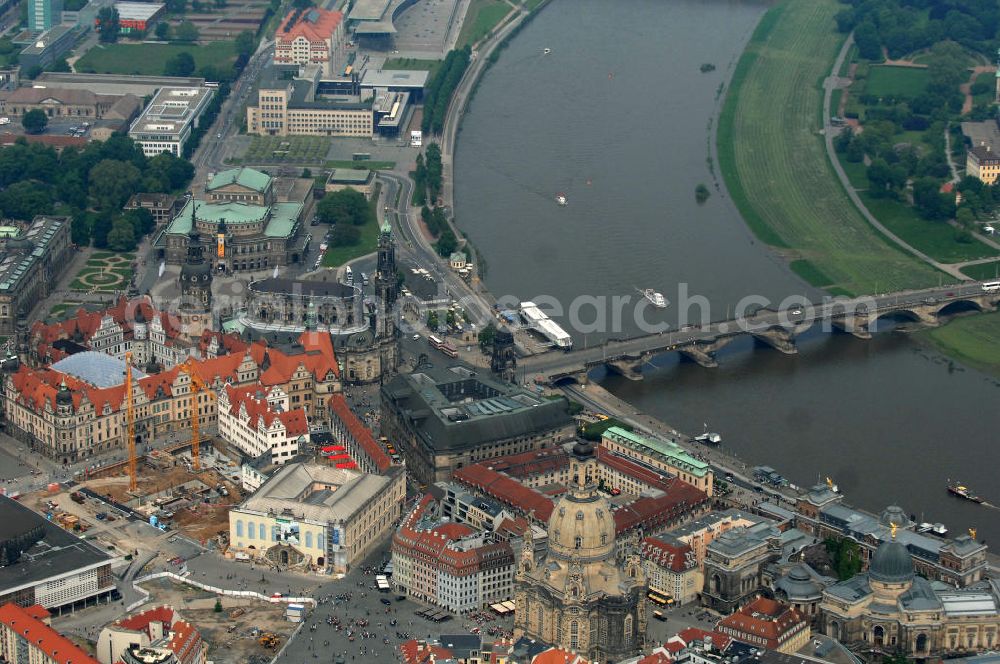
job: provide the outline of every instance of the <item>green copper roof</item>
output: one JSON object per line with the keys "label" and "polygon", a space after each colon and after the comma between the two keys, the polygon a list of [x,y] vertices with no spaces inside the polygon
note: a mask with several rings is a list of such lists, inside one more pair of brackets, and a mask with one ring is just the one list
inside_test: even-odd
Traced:
{"label": "green copper roof", "polygon": [[272,178],[268,174],[246,167],[243,167],[226,170],[218,173],[212,178],[207,187],[208,191],[236,183],[240,185],[262,193],[268,188]]}
{"label": "green copper roof", "polygon": [[264,234],[268,237],[284,238],[292,235],[301,212],[302,204],[298,203],[289,202],[274,204],[271,208],[271,218],[266,227]]}
{"label": "green copper roof", "polygon": [[664,461],[697,477],[704,477],[709,471],[709,464],[693,457],[677,444],[663,439],[645,437],[618,427],[611,427],[604,432],[604,437],[611,440],[634,448],[638,448],[644,452],[650,452],[665,457]]}
{"label": "green copper roof", "polygon": [[222,326],[224,332],[231,332],[242,333],[246,326],[237,319],[233,319],[228,321],[223,322]]}
{"label": "green copper roof", "polygon": [[334,169],[329,179],[331,182],[342,183],[366,183],[370,177],[370,171],[365,169]]}
{"label": "green copper roof", "polygon": [[387,218],[382,224],[380,232],[384,234],[391,234],[391,225]]}
{"label": "green copper roof", "polygon": [[230,227],[251,223],[266,221],[263,234],[267,237],[283,238],[291,236],[295,229],[295,225],[301,213],[302,203],[278,203],[269,207],[242,203],[208,203],[193,200],[188,202],[166,229],[166,233],[171,235],[188,234],[191,229],[193,212],[197,201],[197,217],[199,221],[217,224],[222,220]]}

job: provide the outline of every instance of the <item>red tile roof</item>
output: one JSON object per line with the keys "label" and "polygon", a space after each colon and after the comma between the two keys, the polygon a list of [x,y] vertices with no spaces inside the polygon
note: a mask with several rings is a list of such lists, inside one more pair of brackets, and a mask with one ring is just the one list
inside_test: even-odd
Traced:
{"label": "red tile roof", "polygon": [[261,426],[266,429],[270,428],[276,419],[284,426],[287,436],[300,436],[308,433],[308,423],[304,409],[298,408],[286,411],[275,411],[266,399],[274,388],[255,385],[240,387],[235,387],[228,385],[224,388],[230,405],[229,410],[230,414],[237,415],[241,412],[241,408],[245,409],[248,419],[247,426],[256,429]]}
{"label": "red tile roof", "polygon": [[59,664],[97,664],[97,661],[68,639],[60,634],[43,621],[50,614],[38,605],[25,609],[13,603],[9,603],[0,607],[0,621],[21,638]]}
{"label": "red tile roof", "polygon": [[697,642],[703,643],[706,637],[711,637],[712,641],[712,647],[724,652],[728,648],[732,641],[730,637],[717,631],[708,631],[695,627],[690,627],[683,630],[669,640],[664,646],[670,650],[672,646],[676,647],[676,641],[680,642],[681,648],[677,648],[677,653],[685,647]]}
{"label": "red tile roof", "polygon": [[537,655],[531,660],[531,664],[588,664],[589,660],[585,659],[581,656],[566,650],[559,648],[553,647]]}
{"label": "red tile roof", "polygon": [[[766,639],[768,648],[776,649],[792,635],[804,628],[805,622],[800,614],[793,608],[770,599],[761,597],[744,606],[734,613],[720,620],[717,626],[718,630],[740,641],[745,641],[753,637]],[[757,642],[749,640],[752,645]]]}
{"label": "red tile roof", "polygon": [[[317,42],[329,40],[343,19],[343,14],[338,11],[331,11],[318,8],[311,8],[305,12],[293,10],[284,18],[275,35],[276,42],[290,42],[301,36],[312,42]],[[288,25],[293,16],[297,19],[290,29]],[[309,19],[312,12],[316,12],[314,21]]]}
{"label": "red tile roof", "polygon": [[58,340],[73,340],[86,346],[99,327],[103,318],[108,315],[122,328],[124,338],[129,341],[134,335],[134,326],[139,318],[147,324],[158,317],[168,340],[177,339],[182,329],[179,318],[155,308],[150,297],[146,296],[131,299],[121,296],[114,305],[103,310],[93,312],[80,307],[71,318],[48,324],[42,321],[36,322],[31,329],[31,344],[41,358],[54,362],[64,358],[67,354],[51,346]]}
{"label": "red tile roof", "polygon": [[380,473],[384,473],[392,464],[391,459],[374,438],[371,432],[357,417],[350,408],[343,394],[338,392],[332,395],[328,401],[332,415],[341,421],[351,437],[355,440],[360,447],[370,458]]}
{"label": "red tile roof", "polygon": [[[553,510],[553,501],[539,492],[489,467],[483,462],[458,469],[453,472],[453,479],[480,491],[520,511],[525,515],[533,513],[533,518],[547,524]],[[495,460],[491,460],[490,465],[494,465]]]}
{"label": "red tile roof", "polygon": [[454,655],[451,650],[438,645],[430,644],[423,642],[419,642],[415,639],[411,639],[399,645],[400,655],[400,660],[406,664],[429,664],[435,661],[453,659]]}
{"label": "red tile roof", "polygon": [[194,664],[199,661],[203,643],[199,632],[191,624],[184,620],[171,606],[159,606],[119,620],[111,627],[130,631],[145,632],[152,640],[153,636],[150,630],[150,625],[155,622],[161,622],[164,634],[171,633],[167,647],[176,655],[181,664]]}
{"label": "red tile roof", "polygon": [[656,537],[646,537],[642,544],[642,557],[662,567],[666,567],[675,572],[681,572],[696,566],[696,561],[688,559],[688,554],[692,553],[690,546],[683,544],[675,544]]}

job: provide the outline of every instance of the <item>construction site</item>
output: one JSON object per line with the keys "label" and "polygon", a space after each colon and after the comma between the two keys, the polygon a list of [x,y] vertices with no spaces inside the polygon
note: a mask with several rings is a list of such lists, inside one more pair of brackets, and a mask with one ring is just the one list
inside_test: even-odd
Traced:
{"label": "construction site", "polygon": [[[196,409],[191,410],[190,430],[176,444],[137,455],[135,409],[130,371],[125,374],[127,455],[125,460],[89,470],[76,476],[78,484],[71,493],[63,484],[51,484],[45,495],[28,498],[39,509],[71,531],[85,532],[98,525],[126,516],[136,517],[163,531],[176,531],[201,545],[224,549],[227,544],[229,507],[240,502],[243,495],[240,479],[240,455],[237,450],[228,455],[226,444],[218,438],[204,436]],[[201,392],[212,395],[188,363],[180,368],[191,377],[192,397]],[[82,508],[71,509],[69,501],[59,499],[63,493]],[[131,356],[126,354],[126,362],[131,364]]]}

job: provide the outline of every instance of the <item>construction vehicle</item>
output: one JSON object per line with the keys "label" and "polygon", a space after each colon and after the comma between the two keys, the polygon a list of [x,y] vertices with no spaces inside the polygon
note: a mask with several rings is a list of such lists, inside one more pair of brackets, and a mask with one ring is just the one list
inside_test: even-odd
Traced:
{"label": "construction vehicle", "polygon": [[280,642],[279,636],[271,632],[267,632],[259,637],[258,642],[262,647],[273,650],[277,648]]}

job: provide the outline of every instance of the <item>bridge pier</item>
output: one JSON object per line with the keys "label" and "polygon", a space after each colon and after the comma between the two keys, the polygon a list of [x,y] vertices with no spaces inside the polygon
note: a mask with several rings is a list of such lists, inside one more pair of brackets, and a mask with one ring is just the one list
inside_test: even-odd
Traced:
{"label": "bridge pier", "polygon": [[754,339],[786,354],[797,354],[797,348],[794,342],[794,336],[789,330],[782,328],[771,328],[759,333],[753,333]]}
{"label": "bridge pier", "polygon": [[831,320],[831,325],[835,328],[852,335],[859,339],[870,340],[872,335],[869,329],[869,322],[866,318],[862,323],[859,317],[839,320]]}
{"label": "bridge pier", "polygon": [[639,369],[640,365],[624,360],[617,360],[615,361],[610,361],[605,364],[608,370],[618,374],[632,381],[642,381],[643,377]]}
{"label": "bridge pier", "polygon": [[714,356],[714,351],[707,352],[695,346],[685,348],[681,348],[678,352],[683,356],[695,362],[701,366],[707,368],[715,368],[719,366]]}

